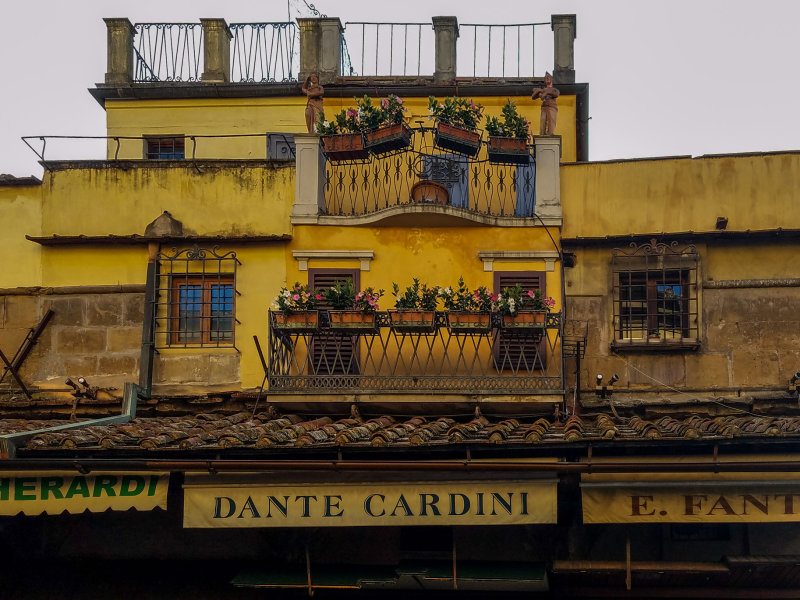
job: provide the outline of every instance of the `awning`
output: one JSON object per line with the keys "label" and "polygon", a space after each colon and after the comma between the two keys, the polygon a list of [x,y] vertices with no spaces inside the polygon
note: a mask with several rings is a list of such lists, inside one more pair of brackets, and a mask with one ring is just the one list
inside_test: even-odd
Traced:
{"label": "awning", "polygon": [[721,473],[650,473],[584,474],[581,478],[581,488],[584,523],[746,523],[769,522],[800,522],[800,473],[766,473],[758,471],[758,457],[753,457],[753,472]]}
{"label": "awning", "polygon": [[0,472],[0,515],[11,515],[22,514],[29,515],[71,513],[80,513],[85,511],[98,512],[109,510],[126,510],[133,508],[140,510],[151,510],[155,508],[166,508],[167,491],[169,478],[169,473],[129,473],[125,472],[78,474],[71,472],[18,472]]}
{"label": "awning", "polygon": [[187,474],[184,486],[184,528],[317,527],[436,525],[499,525],[556,523],[556,479],[457,481],[384,481],[337,483],[270,483],[262,477],[249,482],[226,482],[225,477]]}
{"label": "awning", "polygon": [[453,590],[520,591],[548,591],[547,573],[543,563],[500,562],[479,562],[467,561],[456,563],[456,581],[453,580],[453,563],[446,561],[405,561],[395,566],[347,565],[310,565],[308,570],[302,565],[278,565],[243,570],[232,580],[233,586],[251,588],[340,589],[403,590]]}

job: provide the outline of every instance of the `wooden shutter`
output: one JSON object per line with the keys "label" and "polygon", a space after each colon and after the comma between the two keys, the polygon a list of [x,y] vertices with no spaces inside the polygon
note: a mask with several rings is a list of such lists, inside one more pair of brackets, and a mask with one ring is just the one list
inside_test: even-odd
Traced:
{"label": "wooden shutter", "polygon": [[[346,335],[330,332],[318,332],[313,336],[310,352],[310,365],[311,373],[315,375],[358,374],[359,370],[358,357],[359,359],[358,336]],[[332,287],[338,282],[351,280],[356,290],[360,290],[360,271],[356,269],[309,269],[309,284],[314,288],[323,289]],[[320,308],[329,309],[328,305],[324,301],[320,303]]]}
{"label": "wooden shutter", "polygon": [[[537,343],[531,336],[500,329],[497,334],[493,350],[496,367],[500,370],[510,370],[523,373],[537,369],[544,369],[546,364],[546,354],[547,344],[546,337]],[[546,293],[546,274],[542,271],[494,271],[494,293],[501,293],[504,288],[520,284],[524,291],[539,290],[544,297]]]}

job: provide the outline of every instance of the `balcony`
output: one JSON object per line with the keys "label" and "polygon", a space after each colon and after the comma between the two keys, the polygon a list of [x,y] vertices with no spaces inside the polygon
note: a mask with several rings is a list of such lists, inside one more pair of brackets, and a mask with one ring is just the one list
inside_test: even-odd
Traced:
{"label": "balcony", "polygon": [[488,161],[485,141],[476,157],[443,151],[434,145],[434,128],[419,126],[412,129],[411,145],[405,149],[380,155],[372,154],[361,160],[327,161],[325,175],[325,214],[335,216],[357,216],[374,214],[394,208],[451,207],[456,215],[460,213],[501,217],[529,218],[534,216],[536,167],[532,146],[528,164],[521,165],[505,164]]}
{"label": "balcony", "polygon": [[562,321],[560,313],[548,313],[544,322],[528,329],[503,328],[501,315],[492,314],[490,324],[482,331],[456,331],[446,312],[437,312],[433,325],[425,330],[394,325],[388,312],[377,312],[374,326],[358,331],[332,328],[328,311],[319,311],[318,322],[292,331],[284,328],[276,320],[276,313],[270,313],[267,363],[270,394],[316,394],[328,392],[359,394],[395,394],[400,393],[556,395],[563,394],[562,349],[561,335]]}

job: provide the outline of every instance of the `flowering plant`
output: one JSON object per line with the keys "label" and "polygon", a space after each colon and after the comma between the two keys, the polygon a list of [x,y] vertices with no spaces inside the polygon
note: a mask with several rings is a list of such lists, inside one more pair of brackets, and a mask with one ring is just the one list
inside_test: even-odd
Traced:
{"label": "flowering plant", "polygon": [[475,130],[482,117],[483,106],[465,98],[459,97],[447,97],[443,102],[439,102],[432,95],[429,99],[429,110],[430,118],[442,122],[458,127]]}
{"label": "flowering plant", "polygon": [[323,298],[322,294],[308,285],[303,285],[298,282],[291,288],[282,288],[276,298],[272,303],[272,307],[286,314],[294,312],[315,310],[320,302]]}
{"label": "flowering plant", "polygon": [[509,99],[501,110],[502,114],[502,120],[496,117],[487,117],[486,126],[486,131],[490,136],[509,137],[520,139],[527,139],[530,134],[530,122],[525,118],[519,115],[514,101]]}
{"label": "flowering plant", "polygon": [[430,311],[436,310],[439,293],[439,287],[430,288],[425,284],[420,284],[419,279],[414,278],[412,285],[408,286],[401,296],[399,285],[393,282],[393,291],[395,298],[395,308],[400,310],[407,309],[414,309]]}
{"label": "flowering plant", "polygon": [[549,311],[555,304],[555,300],[549,297],[543,297],[539,290],[524,290],[520,284],[502,289],[502,293],[497,295],[493,303],[496,310],[502,314],[509,315],[514,315],[518,312],[523,310],[540,311]]}
{"label": "flowering plant", "polygon": [[367,94],[356,100],[356,107],[343,109],[330,121],[320,119],[316,126],[316,132],[320,135],[353,134],[374,130],[386,125],[398,124],[402,122],[406,109],[401,98],[395,95],[390,95],[386,98],[380,100],[379,105],[373,105],[372,100]]}
{"label": "flowering plant", "polygon": [[387,98],[381,99],[382,119],[382,124],[387,125],[394,125],[402,123],[404,118],[404,114],[407,110],[403,103],[403,99],[393,94],[390,94]]}
{"label": "flowering plant", "polygon": [[378,301],[385,291],[383,290],[374,291],[371,287],[357,293],[351,281],[348,280],[336,282],[334,286],[323,291],[322,294],[333,310],[355,310],[363,312],[374,312],[378,310]]}
{"label": "flowering plant", "polygon": [[455,288],[447,287],[439,289],[439,297],[443,299],[444,307],[450,310],[458,311],[489,312],[492,310],[492,294],[485,286],[481,286],[470,292],[462,277],[458,280],[458,284]]}

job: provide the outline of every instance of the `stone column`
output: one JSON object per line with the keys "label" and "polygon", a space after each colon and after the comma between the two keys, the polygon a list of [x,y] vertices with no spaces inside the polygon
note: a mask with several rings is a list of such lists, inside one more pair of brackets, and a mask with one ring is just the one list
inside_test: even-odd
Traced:
{"label": "stone column", "polygon": [[459,33],[457,18],[453,16],[432,17],[432,22],[435,35],[435,62],[434,83],[446,83],[454,81],[456,77],[457,55],[457,40]]}
{"label": "stone column", "polygon": [[325,160],[321,149],[319,135],[303,133],[295,133],[296,171],[295,176],[296,180],[295,199],[291,215],[292,223],[315,223],[318,215],[325,213]]}
{"label": "stone column", "polygon": [[340,18],[329,18],[297,19],[300,31],[300,67],[299,80],[302,84],[310,73],[317,73],[322,85],[335,83],[341,74],[342,48],[342,40],[343,28]]}
{"label": "stone column", "polygon": [[130,84],[133,79],[133,40],[135,33],[134,25],[126,18],[104,18],[107,28],[107,71],[105,75],[105,84]]}
{"label": "stone column", "polygon": [[556,84],[561,83],[575,83],[574,58],[574,41],[576,37],[576,15],[572,14],[564,14],[562,15],[551,15],[551,28],[554,33],[554,81]]}
{"label": "stone column", "polygon": [[535,198],[535,213],[543,219],[548,218],[561,219],[563,214],[560,199],[560,174],[561,136],[534,136],[536,163]]}
{"label": "stone column", "polygon": [[205,82],[226,83],[230,81],[230,42],[232,35],[224,19],[200,19],[203,31],[204,41],[204,68],[201,79]]}

